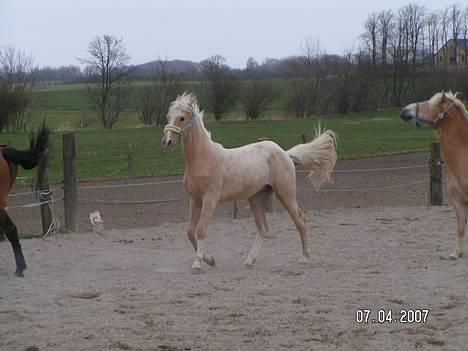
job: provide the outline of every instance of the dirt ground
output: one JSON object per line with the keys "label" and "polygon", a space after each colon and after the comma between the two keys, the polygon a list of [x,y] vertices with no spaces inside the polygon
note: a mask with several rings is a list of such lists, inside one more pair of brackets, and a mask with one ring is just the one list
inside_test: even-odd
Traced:
{"label": "dirt ground", "polygon": [[[102,233],[61,234],[42,239],[22,240],[24,252],[29,266],[24,279],[13,277],[14,263],[10,245],[0,243],[0,350],[350,350],[466,350],[468,319],[468,258],[455,261],[446,259],[456,245],[454,213],[449,206],[427,207],[427,183],[399,186],[427,180],[427,168],[412,168],[388,172],[336,173],[335,184],[326,189],[375,189],[356,192],[308,192],[301,196],[301,204],[307,211],[311,258],[309,264],[299,264],[300,240],[292,222],[284,211],[269,214],[270,232],[255,266],[250,269],[242,265],[253,243],[255,228],[252,218],[232,219],[232,207],[222,207],[208,229],[207,249],[217,260],[215,269],[204,265],[202,274],[192,274],[190,268],[194,254],[185,233],[185,203],[175,208],[176,215],[165,218],[179,223],[159,223],[156,212],[137,206],[113,206],[116,212],[102,208],[107,229]],[[397,157],[339,162],[337,169],[345,170],[384,167],[406,167],[427,162],[425,153]],[[399,319],[401,310],[430,310],[425,323],[378,322],[379,310],[393,311],[393,318]],[[357,323],[356,317],[358,309],[370,309],[369,323]],[[165,188],[166,198],[177,197],[171,185]],[[107,198],[112,199],[126,194],[111,192]],[[138,212],[155,213],[147,219]],[[128,224],[118,216],[134,218]],[[397,187],[382,189],[390,184]]]}

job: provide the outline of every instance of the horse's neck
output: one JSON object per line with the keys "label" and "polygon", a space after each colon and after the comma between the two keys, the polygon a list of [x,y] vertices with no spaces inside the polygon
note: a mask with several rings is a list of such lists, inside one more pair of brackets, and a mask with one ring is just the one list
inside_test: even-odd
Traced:
{"label": "horse's neck", "polygon": [[211,140],[209,135],[202,123],[204,123],[199,119],[193,123],[189,133],[184,137],[183,142],[183,151],[185,163],[188,170],[195,168],[200,163],[207,163],[210,157],[212,157],[214,144]]}
{"label": "horse's neck", "polygon": [[462,114],[462,111],[456,110],[456,116],[454,111],[452,115],[447,115],[437,129],[441,141],[445,162],[451,171],[455,172],[459,169],[468,167],[468,122]]}

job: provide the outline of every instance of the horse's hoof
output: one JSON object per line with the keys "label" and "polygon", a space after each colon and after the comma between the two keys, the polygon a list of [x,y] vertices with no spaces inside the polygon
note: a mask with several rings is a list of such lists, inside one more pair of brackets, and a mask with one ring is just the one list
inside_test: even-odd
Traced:
{"label": "horse's hoof", "polygon": [[449,260],[456,260],[463,257],[464,255],[464,253],[456,252],[453,253],[449,255]]}
{"label": "horse's hoof", "polygon": [[309,262],[309,258],[306,256],[301,256],[301,257],[298,262],[302,264],[307,264]]}
{"label": "horse's hoof", "polygon": [[252,268],[253,266],[253,264],[255,261],[256,260],[249,257],[244,261],[244,265],[249,268]]}
{"label": "horse's hoof", "polygon": [[191,269],[191,273],[194,274],[200,274],[202,271],[200,267],[196,268],[192,267]]}
{"label": "horse's hoof", "polygon": [[198,260],[194,262],[191,268],[192,272],[196,274],[201,272],[201,266],[199,261]]}
{"label": "horse's hoof", "polygon": [[216,263],[214,257],[212,256],[205,255],[204,257],[204,261],[210,266],[214,268]]}
{"label": "horse's hoof", "polygon": [[21,271],[15,271],[15,275],[18,277],[23,278],[24,276],[23,272]]}

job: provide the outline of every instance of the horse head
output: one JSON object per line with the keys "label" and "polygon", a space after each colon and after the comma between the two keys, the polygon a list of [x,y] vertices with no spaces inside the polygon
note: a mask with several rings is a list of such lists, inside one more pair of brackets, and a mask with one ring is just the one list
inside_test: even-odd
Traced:
{"label": "horse head", "polygon": [[198,111],[197,98],[191,94],[184,93],[182,96],[178,95],[176,99],[170,105],[167,117],[167,123],[164,129],[164,134],[160,144],[165,150],[171,150],[180,138],[186,136],[190,131],[191,126],[195,119]]}
{"label": "horse head", "polygon": [[423,122],[435,128],[454,107],[461,103],[456,99],[456,94],[448,93],[442,91],[436,94],[428,100],[421,102],[412,103],[403,108],[400,115],[401,119],[407,122],[414,119],[417,127],[420,127]]}

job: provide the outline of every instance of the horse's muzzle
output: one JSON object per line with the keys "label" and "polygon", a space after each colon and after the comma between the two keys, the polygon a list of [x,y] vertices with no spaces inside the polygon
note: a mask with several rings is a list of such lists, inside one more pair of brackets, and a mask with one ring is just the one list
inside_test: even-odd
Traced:
{"label": "horse's muzzle", "polygon": [[165,133],[161,141],[161,146],[164,150],[169,151],[174,147],[177,142],[178,139],[173,137],[170,132],[169,133]]}
{"label": "horse's muzzle", "polygon": [[406,108],[405,108],[401,111],[400,116],[400,117],[403,121],[407,122],[413,119],[414,118],[414,114],[410,109]]}

